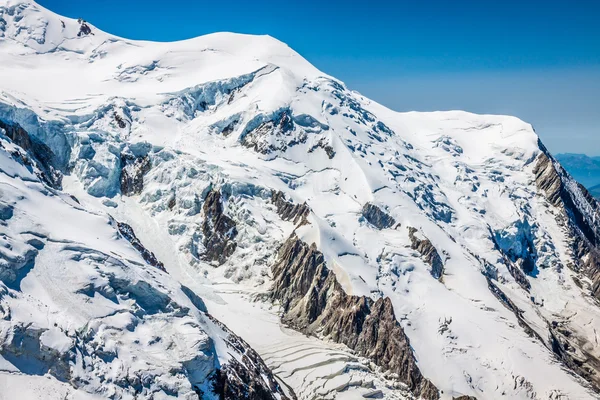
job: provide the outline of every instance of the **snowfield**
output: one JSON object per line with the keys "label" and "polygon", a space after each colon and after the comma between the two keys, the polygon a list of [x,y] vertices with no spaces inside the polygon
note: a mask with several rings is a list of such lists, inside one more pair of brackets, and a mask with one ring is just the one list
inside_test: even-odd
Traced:
{"label": "snowfield", "polygon": [[106,34],[87,22],[61,17],[28,0],[0,0],[0,367],[0,399],[121,399],[148,398],[351,399],[372,398],[583,399],[600,398],[600,207],[551,157],[530,125],[513,117],[452,112],[398,113],[377,104],[316,69],[286,45],[271,37],[219,33],[174,43],[132,41]]}

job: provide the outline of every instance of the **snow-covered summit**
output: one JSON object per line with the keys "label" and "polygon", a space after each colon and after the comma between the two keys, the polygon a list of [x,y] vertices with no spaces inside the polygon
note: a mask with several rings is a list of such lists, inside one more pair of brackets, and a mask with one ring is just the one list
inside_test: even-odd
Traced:
{"label": "snow-covered summit", "polygon": [[[32,2],[0,0],[0,125],[7,160],[0,167],[11,182],[6,196],[30,196],[32,208],[54,204],[56,196],[76,196],[68,207],[86,210],[94,221],[112,221],[112,228],[83,223],[74,235],[59,240],[82,241],[95,251],[64,249],[47,234],[78,219],[53,220],[27,210],[29,228],[15,223],[12,210],[4,233],[25,255],[31,245],[39,254],[18,286],[1,277],[10,296],[34,298],[40,308],[69,296],[88,295],[104,273],[118,277],[108,282],[128,318],[161,319],[167,327],[194,324],[216,343],[222,343],[221,321],[250,345],[232,346],[257,356],[236,371],[265,372],[255,389],[271,388],[267,396],[350,399],[365,397],[408,398],[593,398],[599,389],[600,271],[600,206],[553,160],[530,125],[514,117],[472,114],[464,112],[398,113],[375,103],[315,68],[286,45],[270,37],[220,33],[174,43],[133,41],[106,34],[87,22],[60,17]],[[80,371],[86,364],[68,356],[67,340],[46,324],[33,333],[65,350],[63,370],[94,383],[133,366],[139,375],[174,376],[160,368],[185,362],[196,353],[172,350],[187,347],[182,341],[171,345],[155,329],[160,356],[133,341],[132,353],[119,351],[98,361],[100,369]],[[203,372],[182,371],[180,396],[207,377],[218,377],[218,365],[198,363]],[[0,341],[0,353],[10,366],[0,368],[29,380],[13,341]],[[60,279],[81,282],[82,291],[57,284],[47,262],[67,255],[76,251]],[[140,287],[168,293],[171,301],[156,314],[138,295]],[[143,396],[175,397],[175,392],[161,385],[144,387]],[[137,390],[135,384],[121,379],[114,396],[122,399]],[[62,332],[68,332],[79,311],[66,318],[51,318]],[[27,324],[31,318],[15,312],[8,318],[10,329]],[[49,244],[36,250],[28,235],[43,232]],[[13,147],[33,160],[16,168]],[[96,251],[116,257],[119,267],[99,261]],[[97,267],[80,276],[76,266],[87,259]],[[98,386],[70,384],[81,392],[96,393]],[[136,271],[137,266],[151,275],[123,275],[118,268]],[[48,285],[53,285],[54,296],[37,296]],[[13,173],[28,166],[35,177]],[[37,178],[36,189],[18,187]],[[215,346],[217,357],[228,352]],[[96,231],[105,238],[95,244]],[[80,326],[90,319],[81,315]]]}

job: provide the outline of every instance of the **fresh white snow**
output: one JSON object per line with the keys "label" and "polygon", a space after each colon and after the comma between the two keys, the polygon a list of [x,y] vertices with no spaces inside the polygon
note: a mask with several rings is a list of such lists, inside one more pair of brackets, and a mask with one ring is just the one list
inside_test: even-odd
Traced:
{"label": "fresh white snow", "polygon": [[[48,192],[25,167],[0,150],[1,201],[15,205],[15,214],[2,229],[0,255],[13,258],[33,252],[30,240],[43,237],[45,246],[18,287],[0,286],[0,304],[10,306],[11,319],[0,321],[0,344],[15,321],[37,327],[42,345],[61,354],[84,329],[92,345],[119,361],[99,360],[91,373],[80,359],[67,361],[76,375],[91,380],[78,391],[41,374],[19,374],[20,366],[0,357],[0,399],[15,393],[17,383],[28,386],[25,398],[59,398],[98,391],[102,397],[134,398],[120,388],[104,387],[98,376],[116,379],[131,369],[151,369],[153,378],[182,395],[190,395],[190,382],[170,370],[184,361],[196,363],[199,382],[214,369],[212,356],[226,363],[229,351],[218,338],[222,336],[178,287],[182,283],[205,301],[209,312],[255,348],[279,378],[302,399],[319,398],[354,399],[378,390],[390,399],[410,396],[342,346],[302,335],[280,325],[277,306],[265,300],[278,247],[295,229],[293,223],[282,221],[269,199],[272,190],[281,190],[295,202],[310,205],[309,224],[295,230],[304,241],[317,244],[346,293],[389,298],[411,342],[421,372],[441,390],[443,399],[466,394],[483,399],[586,399],[595,397],[582,380],[567,371],[539,340],[527,334],[514,315],[493,295],[482,272],[489,267],[497,273],[497,285],[523,312],[523,318],[547,342],[549,320],[565,321],[599,355],[600,308],[572,282],[567,237],[556,221],[555,211],[537,192],[532,171],[539,149],[537,136],[530,125],[513,117],[471,114],[466,112],[396,113],[346,88],[343,83],[317,70],[289,47],[271,37],[220,33],[174,43],[132,41],[107,34],[90,25],[93,35],[77,36],[81,23],[55,14],[30,1],[0,0],[0,120],[15,122],[49,146],[70,175],[65,177],[62,192]],[[225,199],[225,213],[238,223],[237,250],[224,265],[216,266],[202,260],[201,202],[211,187],[219,188]],[[151,293],[140,287],[141,301],[160,302],[162,295],[192,311],[182,316],[158,303],[159,313],[135,317],[134,302],[116,301],[101,289],[107,286],[107,273],[131,282],[150,282]],[[522,253],[521,238],[529,238],[541,249],[530,293],[519,287],[489,237],[492,231],[504,249]],[[119,194],[120,157],[122,152],[148,154],[153,164],[141,194],[129,197]],[[414,227],[438,249],[446,267],[442,281],[435,280],[419,254],[411,248],[408,227]],[[125,240],[119,238],[109,215],[132,226],[142,243],[165,264],[167,274],[149,266]],[[394,229],[376,230],[360,214],[367,201],[381,206],[400,224]],[[259,125],[289,114],[294,128],[286,133],[277,125],[266,135],[255,135]],[[263,154],[242,143],[246,142],[268,151]]]}

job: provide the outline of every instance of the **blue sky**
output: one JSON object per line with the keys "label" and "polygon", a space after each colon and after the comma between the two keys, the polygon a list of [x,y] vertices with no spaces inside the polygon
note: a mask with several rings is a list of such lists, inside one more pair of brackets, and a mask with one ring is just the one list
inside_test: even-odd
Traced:
{"label": "blue sky", "polygon": [[99,1],[39,0],[40,4],[62,15],[84,18],[105,31],[128,38],[165,41],[178,40],[218,31],[227,31],[271,35],[285,42],[322,70],[346,82],[348,86],[398,111],[415,110],[421,111],[459,109],[482,113],[512,114],[532,123],[550,149],[555,152],[581,152],[600,156],[600,1],[514,0],[497,1],[487,0],[474,1],[458,0],[363,1],[313,0],[281,2],[257,0],[202,1],[182,0],[105,0]]}

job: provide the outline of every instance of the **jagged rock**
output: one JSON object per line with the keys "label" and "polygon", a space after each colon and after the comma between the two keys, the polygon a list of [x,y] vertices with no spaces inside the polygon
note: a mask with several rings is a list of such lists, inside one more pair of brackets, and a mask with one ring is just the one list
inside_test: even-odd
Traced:
{"label": "jagged rock", "polygon": [[131,154],[123,153],[121,156],[121,164],[122,166],[120,180],[121,194],[128,196],[134,195],[142,193],[143,188],[144,175],[151,169],[151,160],[147,155],[138,157]]}
{"label": "jagged rock", "polygon": [[240,140],[243,145],[259,153],[266,154],[276,151],[284,151],[288,148],[298,144],[306,142],[307,138],[306,134],[300,134],[296,137],[287,137],[293,131],[295,126],[290,110],[284,110],[267,120],[261,123],[255,128],[250,130],[242,135]]}
{"label": "jagged rock", "polygon": [[123,129],[127,127],[127,123],[125,121],[120,115],[115,112],[114,114],[114,118],[119,128]]}
{"label": "jagged rock", "polygon": [[85,20],[84,20],[80,18],[78,21],[80,25],[80,29],[77,35],[79,37],[86,36],[92,34],[92,31],[90,27]]}
{"label": "jagged rock", "polygon": [[333,159],[336,153],[332,146],[328,144],[327,139],[326,141],[324,137],[317,142],[318,143],[314,145],[307,151],[310,153],[314,152],[317,148],[321,148],[325,151],[328,156],[329,159]]}
{"label": "jagged rock", "polygon": [[395,219],[388,214],[383,211],[377,206],[371,203],[366,203],[362,210],[362,214],[365,219],[372,225],[379,229],[385,229],[394,226],[396,222]]}
{"label": "jagged rock", "polygon": [[293,202],[286,200],[284,192],[278,191],[273,191],[271,195],[271,200],[273,204],[277,207],[277,212],[282,219],[286,221],[291,221],[295,224],[298,224],[299,222],[303,222],[310,212],[310,209],[306,202],[302,204],[294,204]]}
{"label": "jagged rock", "polygon": [[473,396],[472,396],[462,395],[464,396],[454,397],[453,396],[453,400],[477,400],[477,398]]}
{"label": "jagged rock", "polygon": [[554,206],[560,206],[564,188],[560,177],[550,157],[543,151],[539,156],[533,171],[534,175],[535,173],[537,187],[543,191],[547,200]]}
{"label": "jagged rock", "polygon": [[[40,178],[47,184],[52,187],[58,189],[62,189],[62,173],[55,166],[55,156],[51,149],[45,144],[33,137],[24,129],[18,124],[11,124],[0,120],[0,132],[4,131],[6,136],[14,142],[18,146],[22,148],[26,153],[30,155],[38,168],[41,172]],[[29,160],[22,160],[26,165],[32,162]]]}
{"label": "jagged rock", "polygon": [[164,271],[166,271],[164,264],[155,257],[154,253],[145,248],[141,242],[137,237],[132,227],[125,223],[121,222],[117,222],[117,227],[120,233],[126,240],[130,242],[135,249],[139,252],[142,257],[148,264],[158,268]]}
{"label": "jagged rock", "polygon": [[[591,195],[587,190],[582,190],[582,186],[573,181],[573,187],[569,188],[564,184],[567,179],[567,173],[559,164],[555,164],[553,158],[541,143],[539,145],[542,152],[538,157],[533,171],[536,177],[536,185],[541,190],[548,201],[555,206],[566,211],[568,216],[571,221],[580,231],[590,243],[594,247],[600,245],[600,220],[598,217],[600,214],[600,205]],[[587,210],[590,212],[585,214],[581,210]]]}
{"label": "jagged rock", "polygon": [[[600,243],[600,204],[579,184],[575,184],[568,188],[565,183],[568,179],[567,174],[559,164],[555,163],[552,157],[545,147],[540,142],[539,146],[542,151],[538,157],[533,171],[536,178],[536,184],[550,203],[561,210],[567,223],[565,227],[573,239],[572,248],[575,263],[574,267],[577,272],[584,272],[592,281],[592,295],[600,300],[600,251],[598,247]],[[588,211],[585,215],[582,210]]]}
{"label": "jagged rock", "polygon": [[289,400],[283,391],[270,370],[259,355],[241,338],[233,333],[223,324],[209,314],[206,314],[212,321],[227,333],[227,343],[236,353],[241,354],[240,360],[233,358],[226,364],[219,368],[211,378],[213,393],[217,395],[220,400],[273,400],[277,399],[284,400]]}
{"label": "jagged rock", "polygon": [[280,302],[283,311],[282,322],[306,334],[323,335],[336,342],[343,343],[363,357],[367,357],[384,370],[396,375],[399,380],[407,385],[414,394],[426,399],[438,399],[439,395],[437,388],[428,380],[423,377],[416,363],[409,340],[395,317],[392,304],[389,298],[381,298],[375,301],[364,296],[354,296],[346,294],[333,273],[326,266],[323,254],[317,250],[316,245],[309,246],[292,234],[280,250],[276,264],[272,267],[274,284],[271,293],[271,298]]}
{"label": "jagged rock", "polygon": [[230,218],[223,213],[223,206],[221,202],[221,193],[217,190],[211,190],[207,195],[203,206],[204,220],[202,224],[202,231],[204,236],[203,243],[205,248],[204,259],[210,261],[216,261],[222,265],[232,253],[236,250],[237,244],[234,240],[237,235],[236,223]]}
{"label": "jagged rock", "polygon": [[419,252],[427,263],[431,266],[431,274],[434,278],[439,279],[442,277],[444,270],[444,266],[441,258],[438,252],[429,239],[419,239],[416,235],[417,229],[409,226],[409,237],[411,241],[411,248]]}

